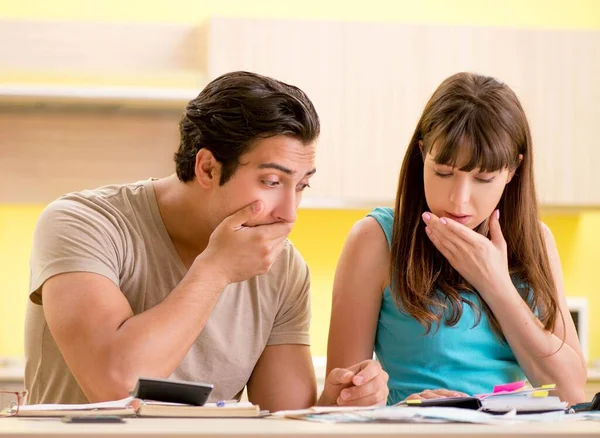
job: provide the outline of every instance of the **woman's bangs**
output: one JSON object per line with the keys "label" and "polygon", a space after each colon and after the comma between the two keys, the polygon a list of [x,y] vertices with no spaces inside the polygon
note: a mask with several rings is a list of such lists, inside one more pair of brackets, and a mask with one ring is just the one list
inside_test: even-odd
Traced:
{"label": "woman's bangs", "polygon": [[467,172],[477,169],[482,172],[494,172],[514,166],[517,160],[517,155],[515,151],[509,134],[480,121],[464,119],[453,120],[445,126],[438,128],[431,136],[430,147],[426,150],[432,154],[436,163],[449,166]]}

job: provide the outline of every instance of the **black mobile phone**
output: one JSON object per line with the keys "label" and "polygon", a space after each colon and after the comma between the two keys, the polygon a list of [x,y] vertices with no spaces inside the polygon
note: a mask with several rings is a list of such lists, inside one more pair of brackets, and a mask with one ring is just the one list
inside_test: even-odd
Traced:
{"label": "black mobile phone", "polygon": [[149,378],[139,378],[136,386],[131,395],[139,399],[166,402],[187,404],[201,406],[205,404],[214,386],[212,384]]}
{"label": "black mobile phone", "polygon": [[424,399],[417,402],[408,401],[407,406],[416,407],[452,407],[477,410],[481,408],[482,404],[480,399],[476,397],[462,396],[464,397],[450,397],[430,399]]}
{"label": "black mobile phone", "polygon": [[62,421],[66,423],[123,423],[125,422],[123,418],[117,416],[105,415],[88,415],[84,416],[68,416],[62,417]]}

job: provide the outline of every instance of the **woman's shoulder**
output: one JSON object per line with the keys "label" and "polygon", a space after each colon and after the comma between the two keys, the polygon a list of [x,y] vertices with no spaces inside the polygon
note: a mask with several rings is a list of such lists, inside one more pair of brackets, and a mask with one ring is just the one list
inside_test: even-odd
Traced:
{"label": "woman's shoulder", "polygon": [[394,211],[392,208],[386,207],[377,207],[368,213],[366,218],[362,220],[367,224],[369,224],[364,226],[370,228],[374,231],[381,230],[384,234],[389,247],[391,243],[393,233]]}
{"label": "woman's shoulder", "polygon": [[342,266],[346,275],[351,278],[367,277],[374,281],[381,283],[382,290],[388,282],[390,257],[390,252],[388,242],[385,233],[380,224],[373,216],[366,216],[355,223],[350,231],[340,258],[340,266]]}
{"label": "woman's shoulder", "polygon": [[389,247],[386,230],[379,220],[374,216],[369,214],[355,223],[349,233],[345,246],[349,250],[354,253],[358,252],[362,254],[363,261],[370,260],[369,264],[378,264],[384,259],[389,262]]}
{"label": "woman's shoulder", "polygon": [[368,217],[372,217],[380,221],[393,221],[394,217],[394,212],[393,208],[387,207],[376,207],[367,214]]}
{"label": "woman's shoulder", "polygon": [[549,226],[542,221],[540,219],[539,223],[543,238],[546,245],[550,244],[554,244],[555,242],[554,236]]}

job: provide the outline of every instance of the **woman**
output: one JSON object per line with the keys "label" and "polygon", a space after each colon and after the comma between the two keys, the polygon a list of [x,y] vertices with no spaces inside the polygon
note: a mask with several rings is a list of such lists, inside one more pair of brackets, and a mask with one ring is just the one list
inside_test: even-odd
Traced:
{"label": "woman", "polygon": [[[556,383],[559,397],[571,403],[582,402],[587,369],[565,298],[559,257],[551,231],[540,222],[534,185],[532,143],[527,119],[514,91],[494,78],[462,72],[446,79],[434,93],[425,108],[409,144],[400,173],[395,209],[377,208],[354,226],[347,240],[336,271],[328,349],[327,371],[371,358],[374,351],[389,375],[389,405],[407,398],[429,398],[489,392],[496,385],[526,378],[534,385]],[[337,404],[348,405],[358,402],[342,393]]]}

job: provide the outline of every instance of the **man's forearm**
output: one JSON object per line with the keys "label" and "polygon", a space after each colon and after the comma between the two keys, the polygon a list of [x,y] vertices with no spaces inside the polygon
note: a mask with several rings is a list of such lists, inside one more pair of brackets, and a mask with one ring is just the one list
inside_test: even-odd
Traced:
{"label": "man's forearm", "polygon": [[127,396],[140,376],[157,377],[168,377],[182,361],[192,345],[202,331],[212,312],[226,283],[220,278],[211,274],[212,270],[197,265],[196,269],[192,268],[163,302],[140,314],[130,317],[118,328],[110,344],[104,351],[109,377],[109,385],[117,386],[110,391],[113,395],[109,399],[119,395]]}

